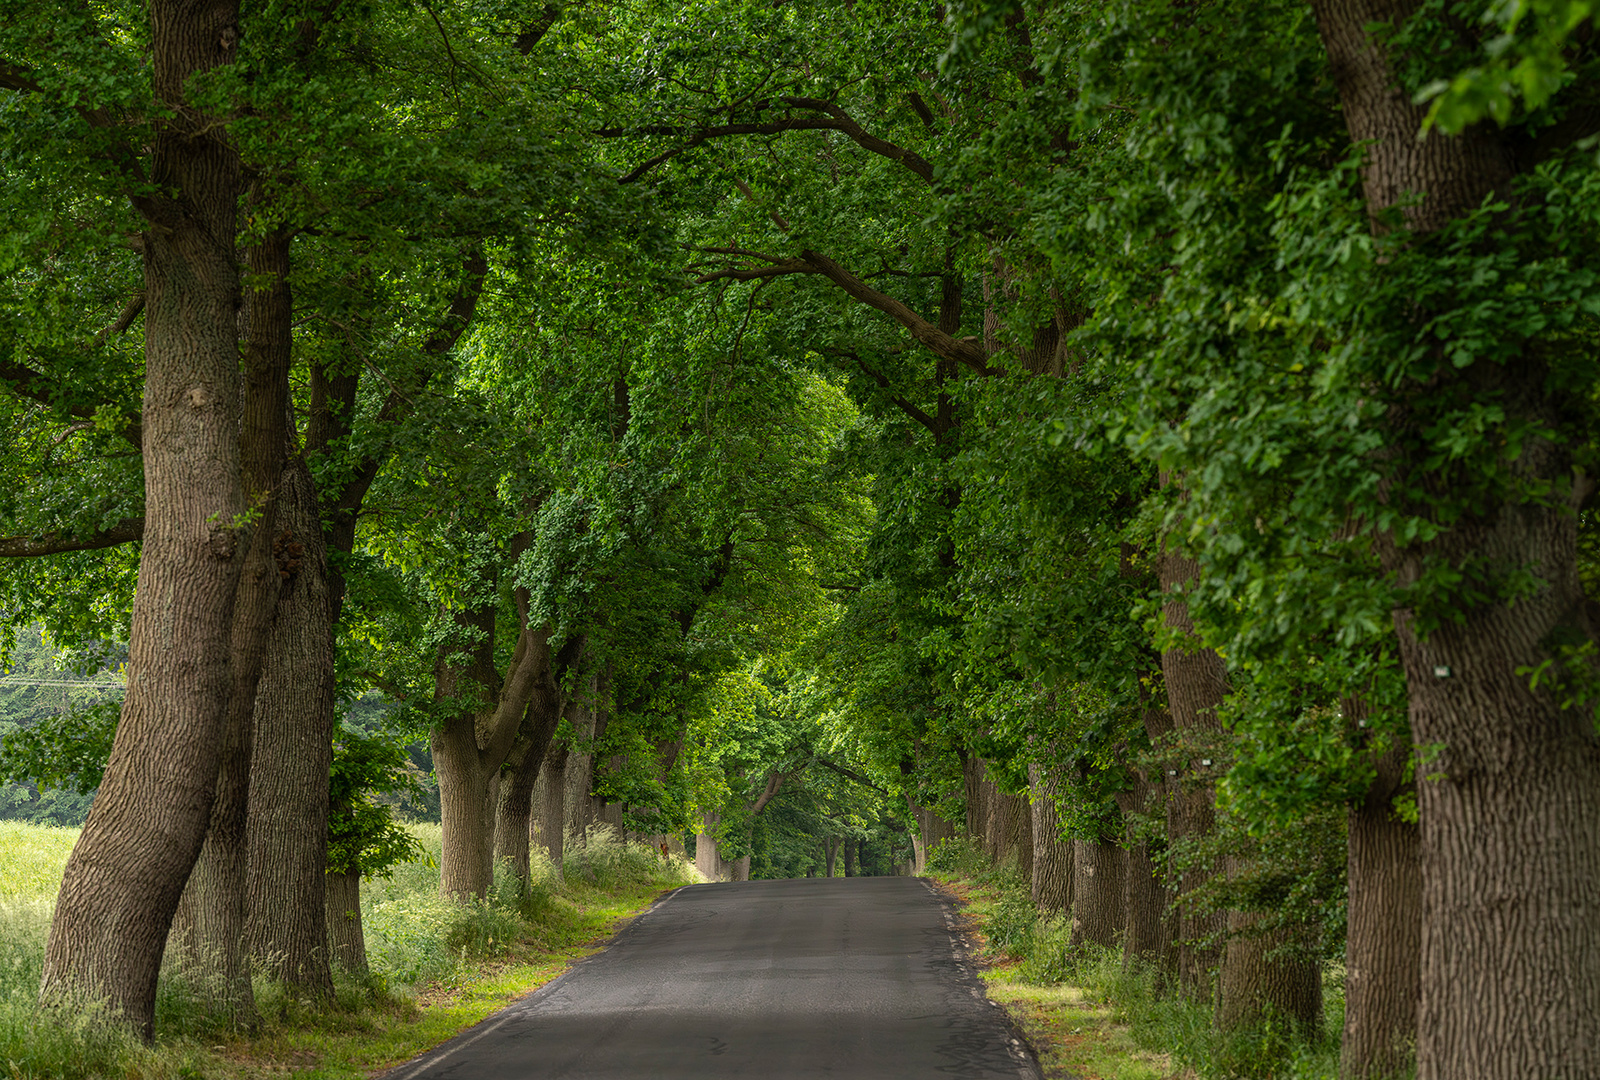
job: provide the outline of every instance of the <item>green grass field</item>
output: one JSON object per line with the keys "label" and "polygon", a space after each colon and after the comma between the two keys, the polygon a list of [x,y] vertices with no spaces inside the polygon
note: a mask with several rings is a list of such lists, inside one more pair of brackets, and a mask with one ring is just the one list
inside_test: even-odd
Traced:
{"label": "green grass field", "polygon": [[439,826],[411,825],[432,861],[399,866],[391,877],[363,884],[362,911],[372,973],[364,981],[340,976],[335,1001],[303,1001],[259,977],[254,985],[260,1019],[253,1031],[240,1032],[219,1021],[171,964],[163,973],[157,1008],[157,1039],[151,1048],[97,1022],[93,1006],[41,1014],[36,1003],[51,910],[77,830],[0,822],[0,1080],[246,1080],[291,1076],[314,1080],[361,1080],[450,1037],[567,969],[663,891],[698,878],[682,859],[667,863],[642,845],[620,843],[602,828],[585,845],[571,845],[560,882],[547,861],[535,863],[531,893],[520,898],[502,874],[489,901],[468,907],[452,903],[438,894]]}

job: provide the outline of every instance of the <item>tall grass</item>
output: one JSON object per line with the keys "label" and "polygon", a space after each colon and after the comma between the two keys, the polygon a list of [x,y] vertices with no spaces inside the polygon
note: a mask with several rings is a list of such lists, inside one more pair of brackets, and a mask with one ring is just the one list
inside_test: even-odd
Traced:
{"label": "tall grass", "polygon": [[[359,1026],[358,1013],[371,1008],[404,1011],[411,997],[429,986],[468,978],[483,961],[567,948],[591,939],[613,911],[620,912],[641,895],[698,880],[692,866],[680,858],[666,862],[646,846],[622,842],[607,826],[570,841],[560,879],[544,854],[536,852],[527,889],[499,866],[490,896],[465,906],[439,896],[440,827],[423,824],[411,826],[431,861],[400,866],[389,877],[363,884],[362,908],[371,974],[363,980],[340,975],[333,1010]],[[161,1080],[210,1075],[216,1059],[206,1057],[211,1044],[233,1038],[231,1018],[217,1014],[205,989],[175,963],[165,965],[158,989],[156,1046],[148,1047],[103,1018],[91,1003],[41,1012],[36,1002],[54,900],[77,830],[0,821],[0,1080],[99,1080],[105,1078]],[[272,1024],[324,1024],[330,1006],[304,1003],[282,987],[259,977],[254,985],[259,1012]]]}
{"label": "tall grass", "polygon": [[1161,987],[1157,971],[1141,965],[1126,966],[1121,951],[1071,942],[1070,923],[1062,917],[1042,918],[1029,896],[1029,887],[1010,866],[994,867],[973,844],[959,840],[946,842],[930,855],[929,866],[936,872],[977,882],[993,897],[982,907],[982,929],[992,951],[1017,959],[1016,980],[1037,986],[1072,986],[1082,991],[1086,1001],[1110,1007],[1114,1020],[1129,1027],[1134,1041],[1142,1048],[1170,1056],[1204,1080],[1338,1080],[1339,1046],[1344,1014],[1342,971],[1330,967],[1324,978],[1325,1018],[1320,1030],[1308,1031],[1288,1017],[1270,1016],[1245,1027],[1224,1032],[1215,1025],[1211,1005],[1180,1000]]}

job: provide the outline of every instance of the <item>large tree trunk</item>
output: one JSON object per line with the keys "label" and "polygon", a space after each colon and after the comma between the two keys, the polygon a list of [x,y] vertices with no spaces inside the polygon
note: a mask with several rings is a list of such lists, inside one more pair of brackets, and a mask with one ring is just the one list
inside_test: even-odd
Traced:
{"label": "large tree trunk", "polygon": [[569,758],[569,751],[565,741],[551,743],[547,749],[536,785],[539,801],[536,841],[544,851],[552,866],[555,880],[562,881],[567,827],[567,792],[566,769]]}
{"label": "large tree trunk", "polygon": [[[1222,729],[1215,710],[1227,694],[1226,669],[1216,652],[1196,644],[1180,644],[1162,653],[1161,664],[1172,719],[1178,732],[1204,740]],[[1207,941],[1221,941],[1226,919],[1221,913],[1203,914],[1187,896],[1210,879],[1212,867],[1193,867],[1173,874],[1169,879],[1178,896],[1179,957],[1178,964],[1179,993],[1187,999],[1209,1003],[1213,997],[1213,974],[1222,960],[1221,949]],[[1211,835],[1215,830],[1215,793],[1211,781],[1197,778],[1192,774],[1178,777],[1171,792],[1168,821],[1169,840],[1175,844]],[[1161,589],[1168,596],[1163,606],[1163,622],[1168,630],[1191,639],[1195,631],[1180,589],[1199,575],[1196,562],[1167,551],[1158,562]]]}
{"label": "large tree trunk", "polygon": [[982,839],[983,850],[992,862],[998,865],[1006,855],[1006,842],[1011,832],[1010,805],[1004,801],[997,785],[989,774],[987,761],[979,761],[982,772],[981,790],[984,807],[984,833]]}
{"label": "large tree trunk", "polygon": [[961,761],[966,806],[965,817],[965,830],[967,838],[981,849],[988,832],[988,808],[985,798],[984,782],[985,778],[984,762],[976,756],[965,756]]}
{"label": "large tree trunk", "polygon": [[575,743],[567,757],[565,772],[566,793],[565,798],[566,828],[574,843],[585,844],[592,826],[601,822],[603,811],[599,801],[593,797],[594,754],[582,749],[583,745],[592,746],[603,731],[597,730],[598,716],[593,704],[591,700],[575,700],[567,710],[568,721],[574,732]]}
{"label": "large tree trunk", "polygon": [[1025,797],[1001,792],[996,788],[995,797],[1001,829],[997,853],[999,863],[1014,864],[1019,875],[1025,881],[1031,881],[1033,869],[1032,811]]}
{"label": "large tree trunk", "polygon": [[[748,880],[748,858],[730,861],[723,858],[714,839],[715,830],[720,823],[720,815],[712,811],[702,813],[702,818],[696,838],[696,867],[708,881],[717,882]],[[743,877],[740,876],[740,863],[743,863]]]}
{"label": "large tree trunk", "polygon": [[519,738],[518,743],[509,757],[499,785],[495,821],[494,857],[497,864],[504,867],[516,882],[519,898],[529,893],[531,831],[533,827],[533,795],[542,764],[543,754],[534,755],[530,739]]}
{"label": "large tree trunk", "polygon": [[270,963],[269,975],[315,994],[332,994],[326,921],[328,778],[331,763],[335,700],[334,659],[327,559],[313,478],[303,458],[295,456],[284,470],[274,551],[283,586],[254,705],[255,746],[250,785],[248,917],[247,936],[252,954]]}
{"label": "large tree trunk", "polygon": [[853,838],[847,838],[844,842],[844,850],[843,873],[845,877],[853,877],[860,876],[860,871],[857,863],[858,851],[858,841]]}
{"label": "large tree trunk", "polygon": [[1258,917],[1239,912],[1230,912],[1226,960],[1222,969],[1218,1027],[1231,1031],[1271,1014],[1292,1018],[1305,1032],[1320,1029],[1322,1018],[1321,968],[1314,960],[1272,954],[1283,946],[1290,935],[1283,929],[1258,934],[1252,929]]}
{"label": "large tree trunk", "polygon": [[909,793],[906,795],[908,808],[914,823],[912,838],[914,856],[912,870],[913,875],[923,875],[926,871],[928,854],[941,843],[956,836],[956,826],[938,815],[929,808],[918,805]]}
{"label": "large tree trunk", "polygon": [[1163,875],[1150,854],[1148,841],[1138,834],[1134,816],[1148,813],[1161,788],[1135,770],[1132,790],[1116,797],[1127,823],[1125,862],[1125,905],[1127,923],[1124,941],[1124,967],[1131,971],[1142,964],[1154,969],[1163,983],[1176,969],[1174,921],[1170,916],[1173,898]]}
{"label": "large tree trunk", "polygon": [[1076,950],[1087,941],[1110,949],[1118,945],[1125,926],[1124,898],[1124,866],[1123,851],[1116,843],[1106,840],[1092,841],[1076,840],[1074,855],[1075,874],[1072,928],[1069,947]]}
{"label": "large tree trunk", "polygon": [[1034,904],[1044,913],[1053,914],[1071,911],[1074,883],[1073,840],[1062,838],[1056,803],[1056,785],[1041,766],[1035,763],[1030,765],[1032,834],[1034,847],[1031,881],[1031,891]]}
{"label": "large tree trunk", "polygon": [[835,876],[834,871],[841,842],[839,838],[830,836],[824,838],[826,867],[824,876],[831,879]]}
{"label": "large tree trunk", "polygon": [[45,1001],[76,993],[101,997],[147,1039],[152,1037],[156,983],[170,923],[208,827],[230,692],[233,604],[248,537],[239,453],[239,362],[236,313],[240,289],[234,251],[239,164],[221,121],[185,104],[183,88],[191,76],[233,62],[239,9],[227,0],[201,6],[151,0],[149,56],[157,99],[173,110],[154,138],[148,191],[133,200],[150,224],[144,235],[146,377],[141,419],[146,497],[145,527],[130,638],[127,695],[102,785],[65,869],[46,950],[40,994]]}
{"label": "large tree trunk", "polygon": [[326,900],[326,918],[330,951],[333,958],[345,971],[359,975],[365,973],[368,968],[365,950],[360,901],[361,872],[357,870],[329,874],[325,892]]}
{"label": "large tree trunk", "polygon": [[267,648],[283,589],[276,554],[289,433],[288,377],[291,364],[292,304],[289,288],[289,236],[275,233],[245,251],[253,281],[244,309],[244,348],[240,449],[246,499],[258,514],[237,588],[232,624],[232,691],[227,705],[222,753],[208,833],[180,906],[194,921],[185,937],[191,948],[184,964],[213,1010],[242,1027],[254,1026],[256,1017],[246,945],[249,818],[255,741],[254,708]]}
{"label": "large tree trunk", "polygon": [[493,704],[488,688],[493,684],[496,671],[493,655],[496,616],[492,605],[454,615],[459,639],[440,645],[435,672],[436,698],[464,700],[434,729],[430,740],[441,805],[441,892],[460,899],[487,898],[492,882],[493,805],[489,802],[490,782],[514,742],[514,733],[497,752],[486,737],[479,719]]}
{"label": "large tree trunk", "polygon": [[[1484,358],[1463,366],[1442,357],[1429,383],[1405,385],[1394,395],[1390,418],[1397,445],[1409,444],[1415,432],[1453,419],[1460,400],[1496,403],[1512,431],[1556,431],[1554,439],[1529,434],[1509,477],[1460,517],[1438,516],[1426,503],[1452,490],[1450,477],[1421,459],[1391,458],[1390,491],[1420,493],[1400,512],[1436,515],[1439,534],[1418,542],[1380,533],[1377,544],[1384,570],[1405,586],[1421,580],[1432,566],[1481,567],[1535,584],[1485,588],[1483,600],[1452,611],[1423,639],[1408,609],[1395,612],[1415,744],[1442,748],[1418,786],[1423,913],[1417,1069],[1419,1080],[1600,1076],[1600,746],[1589,710],[1562,707],[1561,694],[1548,684],[1534,691],[1525,673],[1554,660],[1552,642],[1595,640],[1575,566],[1577,513],[1588,485],[1563,439],[1565,403],[1533,348],[1502,364]],[[1511,198],[1515,149],[1497,128],[1481,123],[1454,137],[1418,135],[1422,117],[1369,26],[1403,25],[1422,8],[1415,0],[1318,0],[1313,4],[1352,140],[1368,147],[1362,176],[1369,213],[1381,232],[1380,215],[1394,207],[1413,231],[1425,235],[1494,198]]]}
{"label": "large tree trunk", "polygon": [[441,800],[441,892],[455,898],[487,897],[493,881],[493,845],[498,773],[511,751],[525,718],[560,716],[560,691],[547,628],[535,629],[526,623],[526,595],[519,590],[520,631],[511,664],[502,680],[494,664],[495,615],[492,605],[455,615],[459,636],[455,641],[441,643],[435,670],[435,700],[471,701],[475,697],[482,705],[459,704],[433,729],[431,741]]}
{"label": "large tree trunk", "polygon": [[[1404,743],[1377,759],[1377,774],[1364,799],[1350,808],[1348,820],[1348,865],[1349,899],[1346,963],[1346,1009],[1341,1052],[1341,1075],[1348,1080],[1375,1080],[1402,1075],[1414,1066],[1420,989],[1421,921],[1422,916],[1420,842],[1417,825],[1397,817],[1393,799],[1410,785],[1404,778],[1411,747]],[[1353,721],[1365,711],[1356,701],[1346,699],[1346,720]]]}

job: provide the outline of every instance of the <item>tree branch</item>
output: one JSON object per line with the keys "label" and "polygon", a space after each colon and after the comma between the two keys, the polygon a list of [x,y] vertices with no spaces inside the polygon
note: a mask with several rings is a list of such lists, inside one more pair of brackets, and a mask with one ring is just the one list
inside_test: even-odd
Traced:
{"label": "tree branch", "polygon": [[818,757],[816,763],[846,778],[887,796],[891,793],[863,775],[846,767],[838,765],[824,758]]}
{"label": "tree branch", "polygon": [[886,391],[890,401],[899,408],[912,420],[925,428],[938,439],[943,433],[936,419],[899,394],[893,394],[891,381],[880,372],[868,366],[855,351],[833,350],[824,350],[833,352],[837,355],[845,356],[853,360],[862,373],[872,380],[881,388]]}
{"label": "tree branch", "polygon": [[764,791],[757,799],[750,812],[752,816],[759,814],[778,792],[782,784],[791,774],[776,772],[769,776]]}
{"label": "tree branch", "polygon": [[124,518],[109,528],[84,536],[73,536],[58,532],[29,537],[0,537],[0,558],[31,558],[75,551],[103,549],[141,540],[144,532],[144,518]]}
{"label": "tree branch", "polygon": [[[596,129],[596,136],[611,138],[645,135],[688,136],[686,144],[663,152],[635,167],[618,180],[624,184],[636,182],[654,168],[713,139],[744,135],[774,135],[796,130],[828,130],[841,132],[863,148],[900,164],[925,181],[933,183],[934,167],[917,153],[870,134],[852,117],[836,104],[817,98],[786,96],[775,99],[785,107],[823,113],[825,117],[792,116],[773,121],[733,123],[696,128],[682,125],[657,124]],[[770,108],[772,103],[764,101],[753,105],[758,112]]]}
{"label": "tree branch", "polygon": [[[93,421],[96,409],[88,405],[77,404],[64,406],[60,404],[59,397],[49,384],[49,379],[42,373],[19,363],[0,360],[0,380],[10,384],[11,388],[20,395],[51,408],[60,410],[78,419]],[[136,448],[142,450],[142,426],[137,418],[123,427],[119,434]]]}
{"label": "tree branch", "polygon": [[931,184],[934,176],[932,164],[913,152],[870,134],[841,108],[831,102],[820,99],[801,97],[781,97],[780,101],[789,106],[823,112],[834,119],[839,130],[865,149],[903,165],[913,173]]}
{"label": "tree branch", "polygon": [[988,366],[986,354],[978,340],[970,337],[958,339],[924,319],[902,302],[872,288],[831,260],[811,250],[803,250],[800,257],[854,298],[889,315],[907,329],[913,338],[937,355],[960,363],[983,375],[993,374],[993,369]]}

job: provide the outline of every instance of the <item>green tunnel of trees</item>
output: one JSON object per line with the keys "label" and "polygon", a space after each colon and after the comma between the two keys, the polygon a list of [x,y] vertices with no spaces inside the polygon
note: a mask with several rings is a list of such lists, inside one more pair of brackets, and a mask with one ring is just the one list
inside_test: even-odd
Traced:
{"label": "green tunnel of trees", "polygon": [[[95,795],[54,910],[42,995],[96,991],[146,1034],[168,940],[213,949],[223,983],[247,997],[252,954],[315,992],[348,948],[335,919],[365,869],[399,856],[376,794],[436,782],[448,895],[485,896],[498,858],[526,877],[531,844],[557,852],[597,821],[693,855],[709,878],[921,871],[932,846],[960,834],[1028,877],[1041,910],[1070,912],[1074,936],[1120,947],[1232,1027],[1273,1012],[1319,1023],[1321,964],[1345,963],[1344,1072],[1366,1079],[1414,1066],[1426,1080],[1600,1075],[1600,762],[1593,529],[1600,338],[1600,105],[1590,3],[1399,0],[886,3],[314,0],[0,4],[0,412],[9,431],[0,496],[0,613],[86,672],[122,671],[113,703],[6,713],[5,775]],[[42,805],[34,788],[10,786],[6,805]]]}

